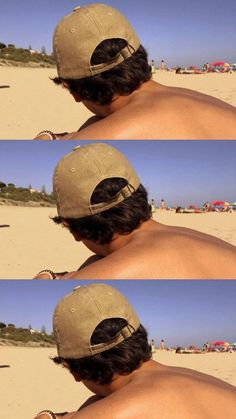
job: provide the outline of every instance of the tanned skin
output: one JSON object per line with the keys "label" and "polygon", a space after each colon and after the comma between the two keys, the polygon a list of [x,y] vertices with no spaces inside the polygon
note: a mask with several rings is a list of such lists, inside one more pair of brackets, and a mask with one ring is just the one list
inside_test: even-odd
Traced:
{"label": "tanned skin", "polygon": [[[211,376],[194,371],[189,369],[166,366],[151,360],[145,362],[136,370],[126,376],[115,375],[112,382],[103,386],[87,380],[81,382],[99,397],[90,399],[78,412],[71,412],[62,417],[66,419],[168,419],[212,419],[233,418],[236,410],[236,388],[233,386]],[[81,381],[79,375],[73,374],[76,381]],[[41,415],[38,419],[48,419],[48,415]],[[59,419],[60,415],[56,416]]]}
{"label": "tanned skin", "polygon": [[[165,86],[151,80],[142,84],[139,89],[126,96],[116,96],[109,105],[99,105],[86,100],[82,101],[78,94],[73,93],[73,97],[78,102],[82,102],[92,112],[96,115],[87,121],[78,131],[69,133],[65,135],[58,135],[58,139],[63,139],[67,140],[72,139],[92,140],[101,139],[117,139],[121,140],[128,139],[145,139],[164,140],[177,139],[200,140],[224,140],[235,139],[236,135],[236,108],[220,100],[189,89],[170,87]],[[49,139],[47,135],[36,136],[36,139]]]}
{"label": "tanned skin", "polygon": [[[108,244],[101,245],[91,240],[81,239],[78,234],[73,234],[75,240],[83,242],[85,246],[95,254],[85,262],[78,271],[70,272],[63,275],[58,275],[58,279],[172,279],[236,279],[236,247],[224,241],[207,234],[202,233],[188,228],[169,226],[159,223],[153,220],[149,220],[144,222],[135,230],[129,234],[123,235],[114,235],[113,240]],[[47,274],[41,274],[36,276],[37,279],[48,279]]]}

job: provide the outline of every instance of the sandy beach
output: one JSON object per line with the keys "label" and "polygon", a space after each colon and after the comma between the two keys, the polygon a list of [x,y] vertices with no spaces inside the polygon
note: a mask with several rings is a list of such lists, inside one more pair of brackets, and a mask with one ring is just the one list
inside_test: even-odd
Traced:
{"label": "sandy beach", "polygon": [[[56,76],[56,69],[36,68],[28,68],[6,67],[0,66],[0,73],[1,85],[9,85],[10,88],[0,89],[1,124],[0,133],[0,139],[32,139],[40,131],[47,129],[57,133],[62,132],[69,132],[76,131],[92,114],[82,104],[76,103],[69,93],[64,89],[59,86],[54,85],[50,78]],[[175,72],[161,71],[157,71],[153,79],[164,85],[189,88],[218,98],[232,105],[236,106],[236,71],[232,74],[224,74],[216,73],[188,75],[176,75]]]}
{"label": "sandy beach", "polygon": [[[54,224],[49,217],[56,215],[56,209],[52,208],[41,208],[0,206],[0,225],[8,224],[11,227],[0,228],[0,250],[1,256],[0,279],[30,279],[42,269],[50,269],[56,272],[69,271],[76,270],[92,253],[81,243],[75,242],[72,236],[66,229]],[[232,213],[177,214],[173,211],[158,210],[154,215],[154,219],[162,223],[170,225],[182,226],[198,230],[222,239],[236,246],[236,212]]]}
{"label": "sandy beach", "polygon": [[[0,352],[1,364],[10,365],[10,367],[0,369],[0,384],[2,389],[1,394],[1,418],[15,419],[17,418],[32,419],[34,415],[41,410],[48,408],[55,412],[72,411],[78,409],[81,405],[92,393],[88,390],[80,383],[76,383],[71,375],[64,369],[56,365],[48,358],[56,355],[56,350],[47,348],[21,348],[0,346]],[[154,355],[154,359],[163,364],[188,368],[212,375],[236,386],[236,353],[215,353],[183,355],[173,352],[159,351]]]}

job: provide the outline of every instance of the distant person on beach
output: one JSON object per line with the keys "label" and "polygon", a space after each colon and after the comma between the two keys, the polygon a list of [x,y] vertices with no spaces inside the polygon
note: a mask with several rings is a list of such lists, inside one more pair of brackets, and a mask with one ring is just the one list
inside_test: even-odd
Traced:
{"label": "distant person on beach", "polygon": [[162,210],[165,209],[165,203],[164,199],[161,199],[160,206],[161,211]]}
{"label": "distant person on beach", "polygon": [[153,199],[151,199],[151,205],[150,203],[151,207],[151,211],[152,215],[156,212],[156,207],[155,200]]}
{"label": "distant person on beach", "polygon": [[162,71],[166,69],[165,67],[165,63],[163,59],[162,61],[161,59],[160,70],[162,70]]}
{"label": "distant person on beach", "polygon": [[205,72],[209,72],[209,70],[210,66],[208,62],[203,65],[203,69]]}
{"label": "distant person on beach", "polygon": [[156,353],[156,349],[155,342],[152,338],[151,342],[150,347],[151,345],[151,354],[152,354]]}
{"label": "distant person on beach", "polygon": [[[59,301],[55,309],[53,319],[53,327],[57,348],[58,356],[54,357],[53,361],[67,369],[75,380],[82,383],[96,395],[91,397],[76,411],[61,415],[50,410],[43,410],[35,416],[35,419],[92,419],[96,418],[103,419],[113,418],[138,419],[148,418],[153,419],[163,418],[178,419],[212,419],[233,418],[236,410],[236,388],[218,378],[189,369],[163,365],[151,359],[151,351],[146,331],[133,308],[124,296],[111,286],[97,283],[79,287]],[[66,387],[63,383],[65,392],[66,398]]]}
{"label": "distant person on beach", "polygon": [[165,350],[165,343],[163,339],[162,339],[160,343],[160,350]]}
{"label": "distant person on beach", "polygon": [[[79,270],[61,275],[62,278],[86,279],[142,279],[153,278],[190,279],[236,278],[236,247],[215,237],[182,227],[169,226],[161,224],[151,219],[151,210],[146,191],[141,183],[137,174],[124,155],[110,145],[98,142],[77,147],[59,161],[54,171],[53,186],[58,215],[53,218],[54,222],[67,228],[76,241],[82,241],[85,246],[95,254],[85,262]],[[54,278],[55,274],[48,272],[44,272],[35,277],[45,279]]]}
{"label": "distant person on beach", "polygon": [[75,8],[73,12],[62,19],[57,26],[54,33],[54,55],[56,60],[58,76],[53,79],[55,83],[67,89],[76,102],[82,102],[94,115],[85,122],[80,129],[70,133],[56,134],[47,129],[37,135],[36,139],[46,140],[63,139],[182,139],[235,139],[236,125],[236,108],[222,101],[207,95],[188,89],[164,86],[152,80],[151,66],[149,66],[147,54],[135,32],[123,15],[109,5],[96,3]]}
{"label": "distant person on beach", "polygon": [[156,73],[155,61],[153,59],[151,62],[151,73],[154,74]]}

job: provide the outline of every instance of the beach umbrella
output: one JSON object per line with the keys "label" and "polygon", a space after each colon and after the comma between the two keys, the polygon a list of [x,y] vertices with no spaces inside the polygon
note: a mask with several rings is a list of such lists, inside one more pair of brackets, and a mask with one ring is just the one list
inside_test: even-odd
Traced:
{"label": "beach umbrella", "polygon": [[215,201],[211,203],[213,206],[221,206],[225,204],[225,201]]}
{"label": "beach umbrella", "polygon": [[222,341],[217,341],[215,342],[211,342],[211,345],[216,346],[223,346],[228,342]]}
{"label": "beach umbrella", "polygon": [[224,64],[228,64],[222,61],[215,61],[217,62],[213,62],[209,65],[215,67],[221,67],[226,65]]}

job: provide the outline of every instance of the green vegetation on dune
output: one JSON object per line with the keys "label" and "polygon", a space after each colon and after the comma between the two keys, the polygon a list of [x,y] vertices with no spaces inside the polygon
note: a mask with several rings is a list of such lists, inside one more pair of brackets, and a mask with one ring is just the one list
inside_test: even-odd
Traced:
{"label": "green vegetation on dune", "polygon": [[47,334],[44,327],[42,327],[42,331],[33,330],[30,326],[28,329],[20,327],[17,327],[13,324],[9,324],[7,325],[0,321],[0,341],[4,342],[5,341],[18,342],[22,343],[22,345],[30,343],[37,343],[41,346],[47,346],[55,345],[55,340],[53,334]]}
{"label": "green vegetation on dune", "polygon": [[42,205],[43,206],[50,205],[55,205],[55,200],[53,194],[47,194],[43,185],[40,191],[35,191],[29,184],[29,188],[17,187],[16,188],[14,184],[10,183],[7,185],[3,182],[0,181],[0,198],[3,202],[3,200],[10,200],[19,202],[26,203],[34,202]]}
{"label": "green vegetation on dune", "polygon": [[29,49],[20,48],[16,48],[14,45],[10,44],[7,47],[4,43],[0,42],[0,60],[5,61],[26,64],[33,64],[37,65],[41,67],[55,66],[55,60],[52,53],[51,55],[46,54],[45,48],[43,46],[41,52],[32,50],[29,46]]}

